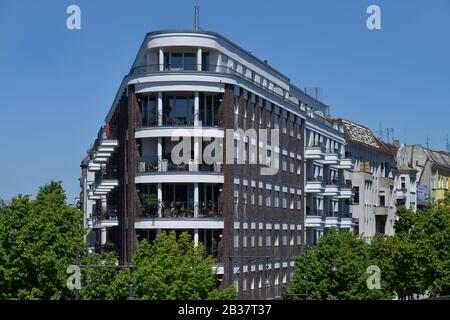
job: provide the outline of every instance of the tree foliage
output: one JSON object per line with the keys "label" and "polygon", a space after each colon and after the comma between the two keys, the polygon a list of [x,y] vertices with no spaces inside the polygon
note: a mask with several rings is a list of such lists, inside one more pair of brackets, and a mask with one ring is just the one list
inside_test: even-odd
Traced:
{"label": "tree foliage", "polygon": [[[177,238],[175,232],[166,233],[162,232],[151,245],[144,240],[140,243],[132,260],[133,269],[134,299],[151,300],[184,300],[217,299],[223,300],[235,298],[235,290],[231,287],[221,291],[216,290],[217,275],[213,265],[212,257],[203,257],[203,248],[201,244],[196,247],[189,234],[183,233]],[[106,270],[100,272],[93,270],[90,279],[92,291],[87,289],[83,291],[86,297],[96,299],[125,299],[129,296],[130,269],[124,269],[116,273]],[[98,256],[90,259],[90,263],[104,263],[99,261]],[[95,287],[95,283],[104,284],[106,282],[111,285],[99,288]],[[96,273],[99,278],[95,278]]]}
{"label": "tree foliage", "polygon": [[73,294],[66,287],[67,276],[66,271],[68,265],[73,264],[76,253],[84,247],[83,237],[82,214],[79,210],[67,207],[65,194],[60,182],[52,182],[40,188],[35,200],[31,200],[29,196],[20,195],[12,199],[11,204],[3,206],[0,212],[0,299],[64,299],[71,298]]}
{"label": "tree foliage", "polygon": [[[386,286],[382,280],[380,291],[379,289],[369,290],[367,286],[367,280],[370,275],[366,269],[375,262],[370,257],[369,245],[352,233],[344,231],[338,232],[333,227],[328,233],[321,238],[316,246],[308,247],[306,261],[304,252],[296,258],[296,262],[293,280],[289,286],[285,287],[283,294],[285,299],[292,299],[305,298],[305,278],[306,264],[308,269],[308,299],[321,299],[334,300],[349,299],[356,300],[390,298],[391,294],[386,290]],[[333,261],[335,261],[336,271],[333,271]]]}
{"label": "tree foliage", "polygon": [[395,225],[396,235],[385,239],[379,237],[372,243],[372,254],[379,264],[391,290],[396,292],[400,299],[423,294],[427,294],[431,296],[450,295],[450,197],[448,193],[443,200],[435,203],[430,207],[416,212],[401,207],[397,212],[399,218]]}

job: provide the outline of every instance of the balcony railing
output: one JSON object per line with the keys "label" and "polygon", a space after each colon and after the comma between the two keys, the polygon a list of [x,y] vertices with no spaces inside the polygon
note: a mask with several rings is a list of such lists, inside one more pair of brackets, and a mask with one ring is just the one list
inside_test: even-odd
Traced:
{"label": "balcony railing", "polygon": [[243,67],[243,71],[239,71],[233,68],[227,66],[207,64],[195,65],[188,64],[188,66],[178,65],[174,66],[166,65],[152,64],[150,65],[143,65],[134,67],[130,71],[129,76],[164,72],[162,73],[199,73],[204,72],[226,74],[240,77],[269,92],[277,96],[291,104],[296,105],[298,108],[299,105],[292,101],[283,89],[277,86],[269,87],[269,85],[263,85],[263,76],[253,71]]}
{"label": "balcony railing", "polygon": [[161,204],[161,212],[163,218],[174,217],[189,218],[193,218],[197,209],[198,213],[198,218],[214,218],[221,217],[221,213],[218,209],[217,203],[212,201],[204,202],[194,203],[194,201],[163,201]]}
{"label": "balcony railing", "polygon": [[95,180],[96,184],[98,184],[102,182],[100,181],[107,180],[114,180],[118,178],[117,171],[117,166],[113,165],[107,165],[106,168],[102,168],[102,170],[95,175]]}
{"label": "balcony railing", "polygon": [[163,125],[168,126],[194,126],[194,118],[181,117],[177,117],[163,116]]}
{"label": "balcony railing", "polygon": [[113,220],[113,221],[118,219],[118,214],[119,210],[118,206],[113,205],[109,205],[106,211],[99,209],[95,210],[92,216],[93,221],[95,222],[109,220]]}
{"label": "balcony railing", "polygon": [[318,216],[322,216],[323,214],[323,210],[318,209],[314,209],[306,208],[306,214],[309,215]]}
{"label": "balcony railing", "polygon": [[168,172],[222,172],[222,167],[220,163],[208,164],[203,163],[196,165],[193,160],[188,163],[175,164],[167,159],[163,159],[159,160],[158,156],[153,156],[149,157],[143,157],[138,159],[137,168],[137,173],[145,173]]}

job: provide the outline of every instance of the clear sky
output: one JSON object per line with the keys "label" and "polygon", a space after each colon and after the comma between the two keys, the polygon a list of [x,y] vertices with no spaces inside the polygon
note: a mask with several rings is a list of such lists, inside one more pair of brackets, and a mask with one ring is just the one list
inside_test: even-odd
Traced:
{"label": "clear sky", "polygon": [[[200,4],[200,28],[220,33],[287,75],[299,87],[320,87],[323,91],[323,101],[331,107],[331,115],[345,117],[377,131],[381,122],[383,128],[394,128],[394,136],[403,142],[424,144],[428,134],[431,148],[445,149],[450,125],[450,0],[419,1],[351,0],[289,1],[235,0],[107,1],[96,0],[70,1],[40,1],[0,0],[0,198],[8,199],[19,193],[36,195],[37,188],[52,179],[62,180],[70,202],[79,192],[80,163],[105,118],[123,76],[128,72],[146,32],[159,29],[193,28],[193,5]],[[81,7],[81,30],[67,30],[66,25],[66,9],[71,3]],[[381,7],[381,30],[368,30],[366,26],[367,8],[371,3]]]}

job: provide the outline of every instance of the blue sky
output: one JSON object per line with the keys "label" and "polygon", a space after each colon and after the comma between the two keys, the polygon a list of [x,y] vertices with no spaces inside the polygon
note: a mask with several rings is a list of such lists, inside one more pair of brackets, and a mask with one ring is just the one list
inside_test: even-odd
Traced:
{"label": "blue sky", "polygon": [[[62,180],[70,202],[79,191],[80,162],[103,122],[122,78],[128,71],[146,32],[159,29],[193,28],[193,5],[200,4],[200,28],[220,33],[278,69],[300,87],[322,87],[324,102],[330,105],[332,115],[344,117],[377,130],[382,122],[382,128],[395,128],[395,137],[406,143],[425,143],[428,134],[431,148],[446,149],[446,136],[450,134],[450,0],[420,1],[384,1],[380,0],[312,1],[212,1],[150,1],[104,1],[96,0],[74,1],[42,1],[0,0],[0,198],[8,199],[20,193],[36,195],[37,188],[52,179]],[[371,3],[381,6],[382,30],[373,31],[366,29],[366,9]],[[81,30],[67,30],[66,25],[66,7],[75,3],[81,7]]]}

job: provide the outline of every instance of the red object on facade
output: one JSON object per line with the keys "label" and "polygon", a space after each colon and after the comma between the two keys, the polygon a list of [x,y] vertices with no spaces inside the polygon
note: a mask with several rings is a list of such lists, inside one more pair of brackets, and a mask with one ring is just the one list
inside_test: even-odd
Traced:
{"label": "red object on facade", "polygon": [[105,132],[106,138],[109,138],[110,136],[110,127],[108,123],[106,126],[105,124]]}

